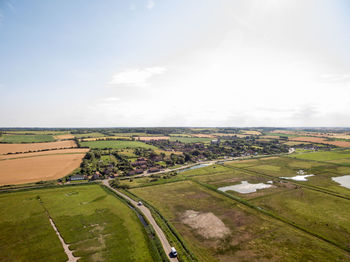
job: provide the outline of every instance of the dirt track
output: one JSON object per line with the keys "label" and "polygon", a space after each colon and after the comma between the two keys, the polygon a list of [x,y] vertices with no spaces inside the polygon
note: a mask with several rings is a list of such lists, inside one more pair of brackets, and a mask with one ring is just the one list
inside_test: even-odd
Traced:
{"label": "dirt track", "polygon": [[[143,206],[138,206],[136,201],[135,201],[129,197],[115,189],[110,186],[108,180],[103,180],[103,184],[110,188],[112,190],[125,199],[126,199],[131,202],[134,207],[139,209],[147,219],[150,223],[154,229],[163,247],[164,251],[168,256],[171,250],[171,246],[166,237],[164,233],[158,225],[154,219],[150,211],[147,207]],[[170,262],[171,261],[178,261],[178,259],[169,257]]]}

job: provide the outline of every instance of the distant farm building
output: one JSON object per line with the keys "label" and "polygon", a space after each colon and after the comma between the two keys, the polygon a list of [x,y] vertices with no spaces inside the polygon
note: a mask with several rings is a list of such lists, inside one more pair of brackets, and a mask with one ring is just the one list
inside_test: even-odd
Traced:
{"label": "distant farm building", "polygon": [[85,180],[85,176],[81,175],[75,175],[70,177],[70,181],[72,181]]}

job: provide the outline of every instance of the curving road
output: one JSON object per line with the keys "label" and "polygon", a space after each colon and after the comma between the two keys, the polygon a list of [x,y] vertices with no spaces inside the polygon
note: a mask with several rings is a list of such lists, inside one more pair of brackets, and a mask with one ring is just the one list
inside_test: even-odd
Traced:
{"label": "curving road", "polygon": [[113,188],[109,185],[109,179],[108,181],[107,179],[102,181],[105,186],[106,186],[125,199],[126,199],[131,202],[131,203],[134,207],[139,209],[148,220],[154,229],[158,237],[159,238],[165,253],[167,254],[171,262],[172,261],[176,261],[178,262],[178,260],[179,259],[170,257],[169,254],[171,251],[171,246],[166,237],[164,233],[158,225],[154,219],[149,209],[143,205],[142,206],[138,206],[136,201],[135,201],[126,195]]}

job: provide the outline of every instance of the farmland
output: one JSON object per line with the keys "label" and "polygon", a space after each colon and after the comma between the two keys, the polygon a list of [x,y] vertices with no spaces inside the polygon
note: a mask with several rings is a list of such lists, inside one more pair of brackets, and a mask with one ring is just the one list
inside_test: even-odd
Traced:
{"label": "farmland", "polygon": [[48,215],[50,215],[64,240],[68,244],[74,255],[84,261],[158,261],[158,253],[151,244],[141,223],[134,212],[123,202],[97,185],[90,185],[36,190],[0,195],[0,208],[2,212],[0,219],[0,256],[2,261],[68,261],[63,248],[50,224]]}
{"label": "farmland", "polygon": [[5,160],[0,160],[0,185],[17,184],[27,183],[48,180],[55,180],[71,173],[74,169],[78,168],[85,154],[84,152],[79,154],[69,154],[47,155],[32,157],[21,158]]}
{"label": "farmland", "polygon": [[172,141],[179,141],[183,143],[204,143],[209,142],[213,139],[205,137],[170,137],[169,140]]}
{"label": "farmland", "polygon": [[77,138],[83,138],[98,137],[103,137],[107,135],[101,133],[95,132],[93,132],[89,133],[91,132],[87,133],[77,134],[72,134]]}
{"label": "farmland", "polygon": [[42,134],[38,135],[22,135],[4,134],[1,140],[2,143],[27,143],[46,142],[51,142],[55,141],[55,138],[51,135]]}
{"label": "farmland", "polygon": [[51,150],[38,152],[28,153],[18,154],[0,155],[0,160],[12,159],[19,158],[37,157],[38,156],[49,155],[68,154],[80,154],[88,152],[89,149],[85,148],[76,148],[72,149],[65,149]]}
{"label": "farmland", "polygon": [[299,141],[317,143],[333,145],[339,147],[350,147],[350,142],[344,141],[330,141],[324,138],[320,137],[293,137],[295,138],[290,138],[291,141]]}
{"label": "farmland", "polygon": [[298,154],[294,156],[295,158],[308,160],[323,161],[330,161],[342,159],[349,159],[350,157],[350,150],[341,150],[343,151],[337,150],[333,150],[335,151],[316,152],[314,153]]}
{"label": "farmland", "polygon": [[113,140],[109,141],[95,141],[81,142],[81,147],[97,148],[101,149],[106,148],[120,149],[127,148],[136,148],[140,147],[141,148],[145,148],[156,149],[156,147],[144,143],[139,141],[116,141]]}
{"label": "farmland", "polygon": [[250,261],[254,260],[285,261],[296,261],[306,257],[310,260],[316,261],[343,260],[349,259],[348,254],[330,245],[280,222],[260,214],[223,196],[189,181],[183,181],[174,183],[131,189],[131,192],[151,203],[173,224],[200,261],[222,261],[243,260]]}
{"label": "farmland", "polygon": [[4,154],[22,152],[20,153],[27,152],[32,151],[32,152],[36,151],[45,150],[57,149],[68,148],[77,147],[76,143],[72,140],[66,140],[68,141],[63,141],[44,143],[40,143],[20,144],[1,144],[0,142],[0,154]]}

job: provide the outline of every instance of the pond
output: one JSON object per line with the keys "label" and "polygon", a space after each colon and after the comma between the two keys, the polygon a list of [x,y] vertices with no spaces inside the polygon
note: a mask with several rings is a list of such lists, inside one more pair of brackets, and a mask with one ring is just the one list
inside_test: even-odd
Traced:
{"label": "pond", "polygon": [[350,175],[346,175],[344,176],[336,177],[332,177],[332,180],[338,183],[342,186],[350,189]]}
{"label": "pond", "polygon": [[190,170],[196,169],[209,166],[210,165],[212,164],[197,164],[199,165],[195,165],[184,169],[182,169],[177,172],[181,173],[179,172],[184,172]]}
{"label": "pond", "polygon": [[280,177],[280,178],[292,180],[299,181],[308,181],[307,177],[315,176],[312,174],[308,175],[299,175],[292,177]]}
{"label": "pond", "polygon": [[272,187],[272,185],[270,185],[262,183],[253,184],[249,183],[246,181],[241,181],[241,184],[234,185],[222,187],[221,187],[217,189],[224,192],[229,191],[236,191],[236,192],[244,194],[256,192],[259,189],[263,189]]}

